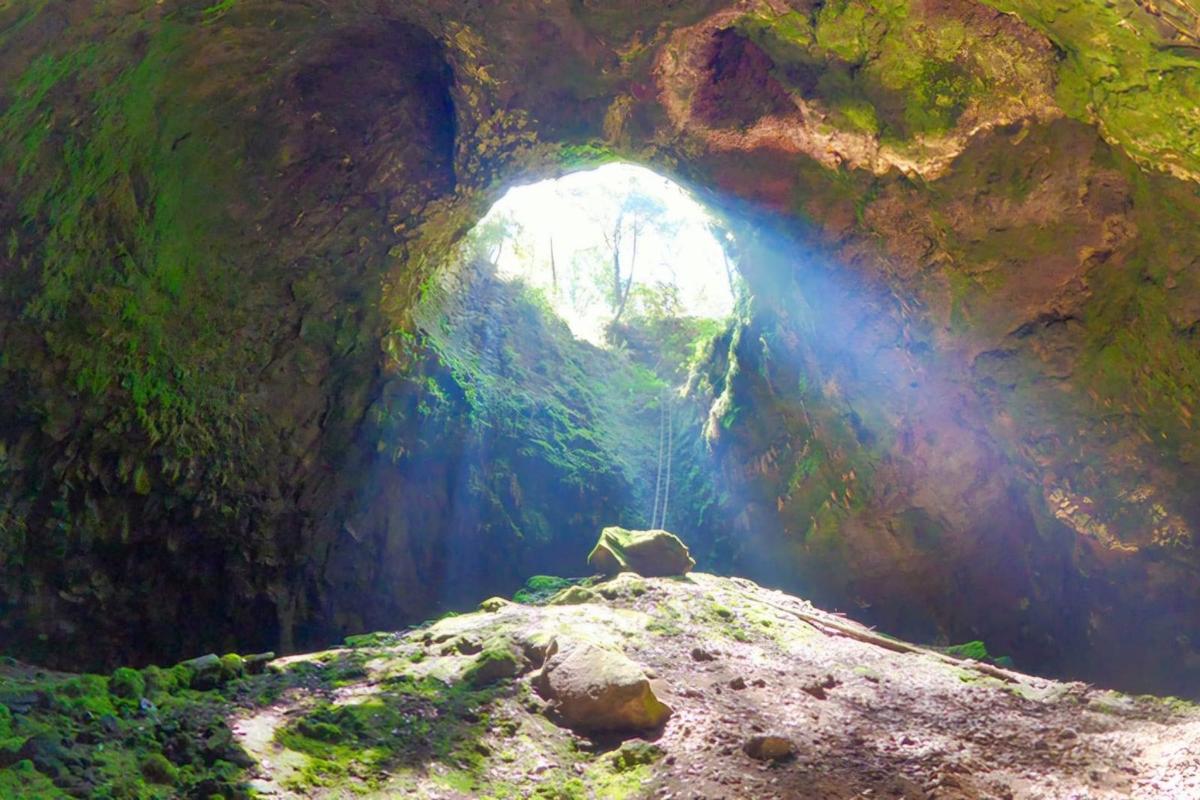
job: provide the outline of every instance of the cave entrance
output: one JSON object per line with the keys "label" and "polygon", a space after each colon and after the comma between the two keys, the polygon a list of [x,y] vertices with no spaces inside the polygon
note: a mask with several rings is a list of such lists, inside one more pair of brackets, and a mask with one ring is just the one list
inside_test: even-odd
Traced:
{"label": "cave entrance", "polygon": [[425,286],[415,310],[404,370],[389,394],[395,401],[381,414],[391,428],[381,436],[397,475],[398,496],[377,508],[421,510],[421,527],[443,531],[431,560],[441,572],[447,607],[513,591],[532,575],[582,575],[586,556],[603,526],[664,527],[693,542],[703,539],[718,503],[705,435],[710,399],[689,390],[717,353],[727,352],[743,294],[732,256],[735,243],[720,219],[675,183],[648,170],[625,164],[615,164],[509,190],[487,213]]}
{"label": "cave entrance", "polygon": [[733,239],[719,220],[680,185],[641,166],[616,163],[510,189],[475,227],[468,241],[474,256],[492,265],[501,280],[520,282],[539,295],[579,338],[601,347],[620,345],[639,324],[684,319],[719,321],[729,318],[741,288],[729,251]]}

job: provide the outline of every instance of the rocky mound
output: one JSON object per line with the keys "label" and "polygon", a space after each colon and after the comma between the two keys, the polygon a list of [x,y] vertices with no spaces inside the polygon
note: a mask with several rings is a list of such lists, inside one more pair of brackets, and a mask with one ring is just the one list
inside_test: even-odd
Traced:
{"label": "rocky mound", "polygon": [[888,639],[806,602],[741,580],[702,574],[656,579],[625,574],[576,582],[528,604],[492,598],[480,610],[395,634],[354,637],[341,649],[273,661],[261,675],[245,675],[245,664],[226,656],[215,669],[125,670],[108,681],[5,668],[2,795],[25,797],[260,797],[559,798],[1067,798],[1179,798],[1200,796],[1200,709],[1180,701],[1130,697],[1080,684],[1046,680]]}

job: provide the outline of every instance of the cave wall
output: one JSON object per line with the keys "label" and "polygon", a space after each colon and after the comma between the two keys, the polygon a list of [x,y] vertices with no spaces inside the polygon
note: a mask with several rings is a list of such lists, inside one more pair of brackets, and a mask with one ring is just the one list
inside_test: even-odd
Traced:
{"label": "cave wall", "polygon": [[[979,636],[1030,666],[1138,687],[1194,690],[1197,682],[1196,446],[1192,417],[1200,369],[1200,312],[1195,55],[1134,4],[1081,1],[1054,12],[1030,2],[753,2],[345,3],[241,1],[214,4],[62,2],[0,8],[0,613],[0,642],[14,654],[71,664],[172,658],[204,650],[317,644],[379,606],[416,619],[439,592],[419,548],[355,526],[379,459],[370,413],[421,361],[403,355],[416,300],[449,249],[506,184],[623,156],[681,179],[736,222],[754,308],[695,391],[710,407],[710,441],[730,529],[696,535],[711,564],[765,576],[901,633],[958,639]],[[398,578],[356,580],[385,552]],[[420,502],[400,527],[420,529]]]}

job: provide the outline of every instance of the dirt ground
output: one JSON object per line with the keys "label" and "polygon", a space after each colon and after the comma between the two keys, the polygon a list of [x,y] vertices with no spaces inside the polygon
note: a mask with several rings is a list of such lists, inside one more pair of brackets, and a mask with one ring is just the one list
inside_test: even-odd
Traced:
{"label": "dirt ground", "polygon": [[[620,738],[586,739],[548,722],[536,696],[522,688],[537,669],[532,668],[492,701],[478,747],[487,756],[477,763],[469,786],[446,778],[457,765],[431,760],[417,769],[394,770],[383,779],[352,768],[345,782],[307,787],[294,779],[306,756],[280,746],[274,731],[303,713],[313,699],[301,693],[232,723],[243,746],[260,761],[256,786],[267,797],[428,797],[657,798],[661,800],[833,798],[1012,798],[1181,800],[1200,797],[1200,708],[1177,700],[1127,696],[1084,685],[1036,678],[889,640],[798,599],[739,580],[696,574],[678,579],[621,578],[608,600],[597,593],[568,605],[506,605],[496,612],[466,615],[401,635],[400,644],[373,652],[365,680],[338,689],[332,703],[362,702],[378,684],[404,670],[454,681],[473,659],[442,644],[482,639],[507,630],[542,630],[558,636],[591,639],[617,649],[645,668],[658,697],[674,711],[664,727],[639,737],[662,750],[656,761],[630,776],[612,775],[600,769]],[[755,734],[779,735],[794,743],[794,755],[775,761],[756,761],[744,753],[743,744]]]}

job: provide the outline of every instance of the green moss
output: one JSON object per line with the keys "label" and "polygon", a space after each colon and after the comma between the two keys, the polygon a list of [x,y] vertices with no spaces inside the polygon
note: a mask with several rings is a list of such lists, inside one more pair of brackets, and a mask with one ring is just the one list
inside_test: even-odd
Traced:
{"label": "green moss", "polygon": [[245,672],[245,666],[243,658],[239,655],[235,653],[230,653],[221,657],[220,662],[220,668],[222,680],[227,681],[235,679],[243,676]]}
{"label": "green moss", "polygon": [[381,687],[379,693],[362,702],[336,705],[321,704],[276,734],[280,744],[310,758],[302,780],[316,786],[338,782],[345,774],[355,774],[368,786],[382,786],[393,770],[424,764],[431,759],[456,766],[457,780],[475,784],[484,759],[474,746],[488,725],[486,710],[496,689],[477,689],[467,684],[447,685],[435,679],[412,680],[404,676]]}
{"label": "green moss", "polygon": [[1048,5],[1037,0],[988,0],[989,5],[1016,16],[1048,36],[1065,55],[1059,65],[1057,99],[1067,113],[1085,121],[1099,120],[1104,135],[1140,162],[1200,178],[1200,125],[1196,124],[1196,109],[1200,107],[1200,82],[1196,78],[1197,65],[1194,56],[1168,49],[1157,25],[1133,0],[1070,0]]}
{"label": "green moss", "polygon": [[140,771],[147,780],[153,783],[165,785],[173,785],[177,780],[178,772],[174,765],[164,756],[160,753],[152,753],[143,757],[139,764]]}
{"label": "green moss", "polygon": [[0,770],[0,797],[22,798],[22,800],[67,800],[70,796],[57,788],[50,778],[39,772],[30,760],[22,760],[9,767]]}
{"label": "green moss", "polygon": [[136,700],[142,698],[146,691],[146,681],[142,674],[135,670],[128,668],[118,668],[109,679],[108,684],[109,691],[112,695],[123,698]]}
{"label": "green moss", "polygon": [[945,652],[949,655],[959,658],[971,659],[979,661],[986,661],[991,658],[983,641],[977,640],[958,645],[950,646],[945,648]]}
{"label": "green moss", "polygon": [[366,648],[391,647],[400,643],[401,639],[395,632],[375,632],[371,633],[348,636],[344,639],[345,646],[353,648]]}
{"label": "green moss", "polygon": [[652,764],[662,758],[664,751],[655,744],[642,741],[633,740],[622,743],[620,747],[609,756],[612,767],[618,773],[631,771],[641,766]]}
{"label": "green moss", "polygon": [[573,585],[573,581],[553,576],[536,575],[529,578],[522,589],[513,596],[514,602],[533,604],[545,601],[560,591]]}
{"label": "green moss", "polygon": [[951,17],[936,12],[910,8],[910,4],[893,0],[839,0],[821,5],[812,21],[797,12],[785,12],[777,16],[759,11],[747,15],[737,22],[738,29],[767,52],[777,66],[775,74],[783,85],[829,110],[829,121],[837,127],[882,138],[903,149],[923,135],[937,135],[952,129],[970,104],[1000,107],[1046,83],[1038,57],[1009,35],[983,36]]}

